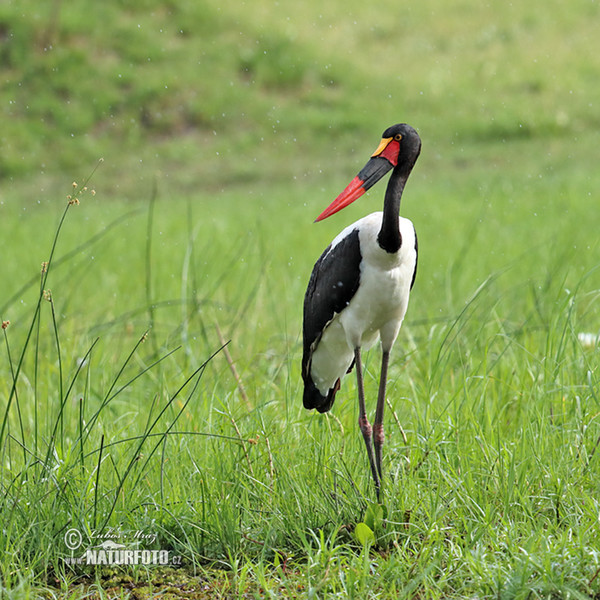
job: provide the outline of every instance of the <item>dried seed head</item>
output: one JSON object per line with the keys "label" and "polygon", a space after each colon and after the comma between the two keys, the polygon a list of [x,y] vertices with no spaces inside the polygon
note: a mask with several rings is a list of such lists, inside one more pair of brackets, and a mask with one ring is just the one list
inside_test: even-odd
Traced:
{"label": "dried seed head", "polygon": [[6,330],[10,324],[10,322],[9,320],[5,320],[3,321],[1,326],[3,330]]}
{"label": "dried seed head", "polygon": [[43,297],[46,301],[51,302],[52,300],[52,294],[50,289],[43,291]]}
{"label": "dried seed head", "polygon": [[72,186],[75,190],[78,186],[77,181],[76,183],[75,180],[72,184]]}
{"label": "dried seed head", "polygon": [[48,268],[48,261],[45,261],[41,263],[41,273],[43,274],[47,272]]}

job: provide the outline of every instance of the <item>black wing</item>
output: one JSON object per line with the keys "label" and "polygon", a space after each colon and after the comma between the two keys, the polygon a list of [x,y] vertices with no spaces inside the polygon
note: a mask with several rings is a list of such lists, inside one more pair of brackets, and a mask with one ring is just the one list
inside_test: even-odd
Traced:
{"label": "black wing", "polygon": [[332,405],[339,386],[339,379],[324,397],[315,386],[310,375],[312,355],[328,323],[347,306],[357,290],[360,282],[360,265],[362,258],[360,248],[358,228],[354,230],[332,248],[331,245],[325,250],[314,266],[305,296],[304,303],[302,376],[305,384],[303,400],[305,409],[315,408],[320,412],[328,412]]}
{"label": "black wing", "polygon": [[415,267],[414,269],[410,287],[411,291],[414,284],[416,277],[417,270],[418,256],[418,241],[416,232],[416,228],[414,231],[415,237]]}

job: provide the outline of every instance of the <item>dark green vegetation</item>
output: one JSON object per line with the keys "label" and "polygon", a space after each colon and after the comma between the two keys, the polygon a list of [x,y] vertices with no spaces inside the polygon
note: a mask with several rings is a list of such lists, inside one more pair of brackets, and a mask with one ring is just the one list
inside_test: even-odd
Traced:
{"label": "dark green vegetation", "polygon": [[[0,5],[0,141],[0,319],[6,321],[0,365],[0,584],[6,596],[150,595],[160,590],[190,597],[408,597],[583,598],[600,596],[600,411],[596,334],[600,329],[597,214],[600,44],[597,40],[598,5],[592,1],[472,4],[427,0],[406,8],[396,2],[244,3],[228,7],[218,2],[23,2]],[[330,416],[312,415],[301,409],[299,367],[302,296],[313,262],[332,237],[349,222],[381,206],[384,187],[319,226],[311,222],[363,165],[384,128],[400,120],[414,125],[423,139],[423,152],[407,188],[401,212],[417,225],[421,251],[417,283],[390,370],[385,512],[370,507],[373,495],[357,425],[354,379],[349,377]],[[138,548],[167,550],[187,567],[174,574],[155,567],[118,570],[65,564],[111,533],[132,549],[137,531],[157,537],[139,542]],[[373,349],[367,363],[367,393],[375,395],[379,357]],[[82,532],[83,545],[71,553],[64,536],[73,527]]]}

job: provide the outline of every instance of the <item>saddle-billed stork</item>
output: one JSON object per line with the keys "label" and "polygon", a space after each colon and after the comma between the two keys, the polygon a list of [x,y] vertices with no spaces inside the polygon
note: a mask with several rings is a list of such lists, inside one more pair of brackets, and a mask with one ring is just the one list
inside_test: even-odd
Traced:
{"label": "saddle-billed stork", "polygon": [[[384,440],[383,418],[389,357],[406,312],[410,293],[415,279],[417,263],[417,237],[412,221],[399,216],[401,198],[407,180],[420,153],[421,141],[416,131],[408,124],[397,124],[386,130],[378,147],[365,166],[338,197],[315,220],[320,221],[334,214],[360,197],[389,171],[393,169],[385,195],[383,211],[370,214],[347,227],[334,239],[314,265],[304,300],[302,377],[304,382],[303,404],[305,408],[326,412],[331,409],[342,378],[356,366],[359,407],[359,425],[365,442],[378,500],[380,495],[382,472],[381,459]],[[376,412],[372,428],[366,415],[361,354],[361,349],[371,347],[380,338],[382,349],[382,361]]]}

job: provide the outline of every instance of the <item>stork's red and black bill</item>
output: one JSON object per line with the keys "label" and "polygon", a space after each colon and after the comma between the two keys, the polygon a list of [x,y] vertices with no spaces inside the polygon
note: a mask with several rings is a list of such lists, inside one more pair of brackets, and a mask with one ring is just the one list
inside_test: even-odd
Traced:
{"label": "stork's red and black bill", "polygon": [[400,148],[400,140],[395,138],[383,138],[369,161],[338,197],[318,216],[315,222],[321,221],[346,207],[360,197],[377,182],[388,172],[397,165]]}

